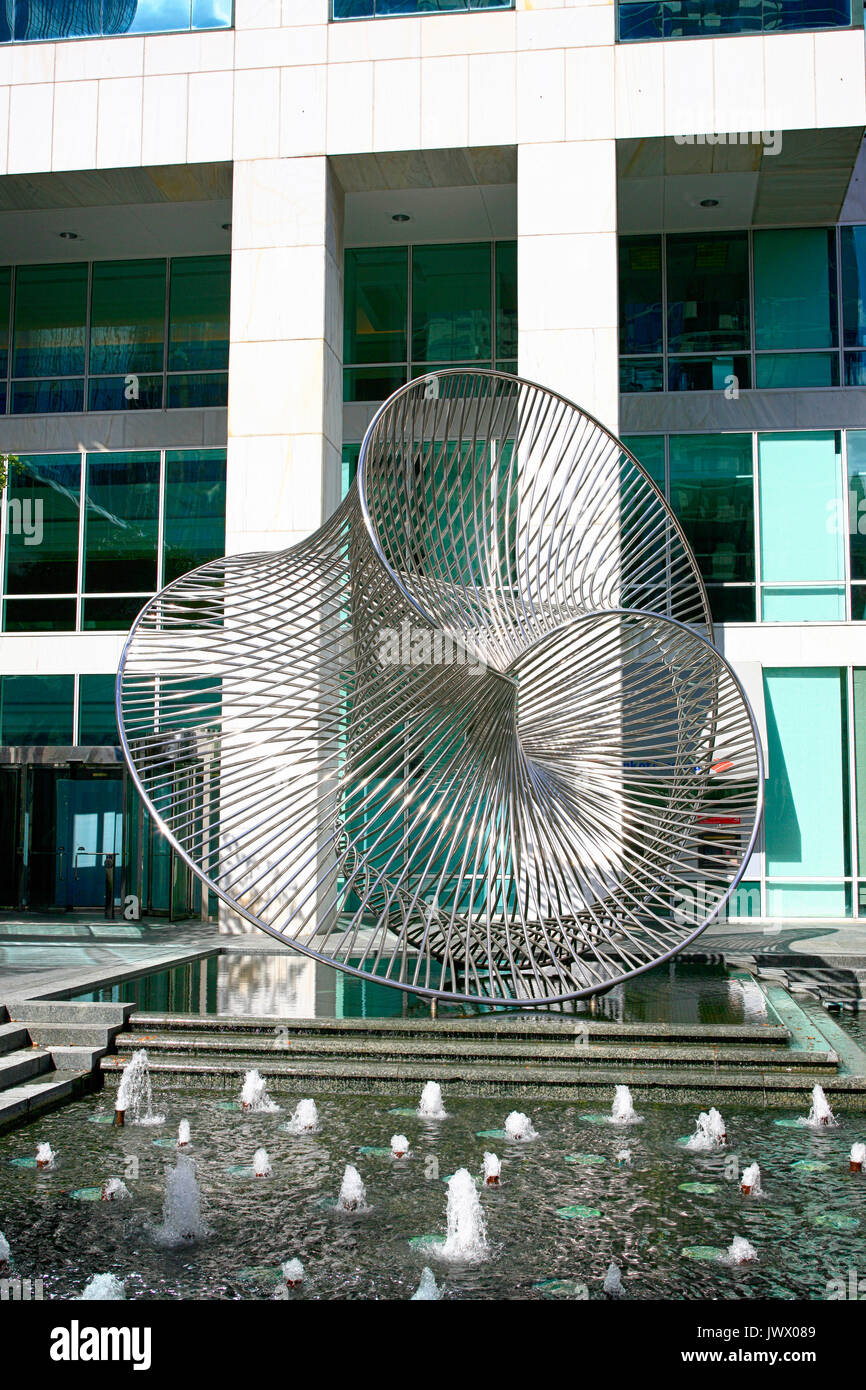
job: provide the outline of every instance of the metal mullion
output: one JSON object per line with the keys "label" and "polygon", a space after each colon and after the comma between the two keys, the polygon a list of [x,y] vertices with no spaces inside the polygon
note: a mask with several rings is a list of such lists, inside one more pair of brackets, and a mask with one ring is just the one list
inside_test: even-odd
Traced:
{"label": "metal mullion", "polygon": [[76,590],[76,632],[82,632],[83,604],[84,564],[85,524],[87,473],[87,454],[83,447],[80,451],[81,467],[79,494],[78,562],[77,567]]}

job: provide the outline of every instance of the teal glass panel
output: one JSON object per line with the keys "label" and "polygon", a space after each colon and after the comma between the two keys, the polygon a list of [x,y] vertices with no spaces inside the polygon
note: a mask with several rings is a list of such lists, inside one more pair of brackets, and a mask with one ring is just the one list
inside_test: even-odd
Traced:
{"label": "teal glass panel", "polygon": [[845,617],[845,596],[843,587],[810,588],[806,587],[776,588],[764,586],[762,590],[762,619],[767,622],[844,621]]}
{"label": "teal glass panel", "polygon": [[664,390],[663,358],[640,358],[620,359],[620,392],[626,394],[647,391],[655,392]]}
{"label": "teal glass panel", "polygon": [[80,454],[22,456],[11,462],[5,514],[6,540],[5,594],[75,594],[77,587],[79,511],[81,471]]}
{"label": "teal glass panel", "polygon": [[360,443],[344,443],[342,450],[341,498],[345,498],[357,473],[357,467],[360,450]]}
{"label": "teal glass panel", "polygon": [[754,515],[752,469],[752,439],[750,434],[671,436],[669,443],[670,501],[694,552],[705,582],[718,584],[732,581],[751,582],[754,578]]}
{"label": "teal glass panel", "polygon": [[676,354],[749,349],[749,313],[748,238],[745,232],[720,232],[716,233],[672,235],[667,238],[667,281],[668,351]]}
{"label": "teal glass panel", "polygon": [[755,585],[716,585],[708,582],[707,589],[712,621],[716,623],[755,622]]}
{"label": "teal glass panel", "polygon": [[670,358],[668,364],[668,389],[672,391],[714,391],[727,393],[729,398],[735,398],[735,392],[751,388],[750,358],[744,355],[729,356]]}
{"label": "teal glass panel", "polygon": [[70,746],[73,742],[73,716],[74,676],[68,675],[33,676],[20,675],[7,676],[0,677],[0,744],[7,746],[26,745]]}
{"label": "teal glass panel", "polygon": [[414,247],[412,262],[412,360],[418,363],[490,362],[492,358],[491,243],[471,243],[454,245]]}
{"label": "teal glass panel", "polygon": [[12,376],[17,377],[47,377],[70,376],[84,372],[88,268],[86,263],[18,267],[16,274]]}
{"label": "teal glass panel", "polygon": [[67,378],[12,382],[11,413],[16,414],[73,413],[84,411],[84,379]]}
{"label": "teal glass panel", "polygon": [[861,386],[866,385],[866,352],[856,351],[845,351],[844,356],[844,385],[849,386]]}
{"label": "teal glass panel", "polygon": [[228,377],[226,373],[217,372],[207,373],[185,373],[167,376],[167,398],[166,405],[168,409],[193,408],[209,408],[226,407],[227,401]]}
{"label": "teal glass panel", "polygon": [[123,377],[91,377],[89,383],[89,411],[125,411],[145,409],[158,409],[162,407],[163,391],[163,379],[162,375],[140,376],[133,374]]}
{"label": "teal glass panel", "polygon": [[230,274],[230,256],[219,256],[172,259],[170,270],[170,296],[168,370],[175,371],[227,370],[228,365]]}
{"label": "teal glass panel", "polygon": [[862,621],[866,620],[866,584],[851,584],[851,619],[854,621]]}
{"label": "teal glass panel", "polygon": [[728,917],[737,919],[757,917],[761,917],[761,891],[760,882],[743,880],[733,892],[729,900],[727,911]]}
{"label": "teal glass panel", "polygon": [[349,365],[404,363],[408,360],[408,249],[404,247],[349,248],[345,253],[344,348],[344,362]]}
{"label": "teal glass panel", "polygon": [[4,603],[4,632],[67,631],[74,631],[76,624],[76,598],[52,598],[43,599],[23,598],[6,599]]}
{"label": "teal glass panel", "polygon": [[155,591],[157,583],[157,545],[160,459],[158,453],[135,452],[111,454],[91,454],[87,456],[86,469],[83,588],[86,593],[134,593]]}
{"label": "teal glass panel", "polygon": [[161,371],[163,366],[165,322],[165,260],[95,262],[92,268],[90,348],[90,372],[94,374],[119,374],[123,376]]}
{"label": "teal glass panel", "polygon": [[866,225],[842,226],[840,232],[843,308],[843,344],[847,347],[866,347]]}
{"label": "teal glass panel", "polygon": [[79,683],[79,730],[78,743],[82,745],[117,745],[120,741],[117,729],[115,709],[115,676],[111,674],[81,675]]}
{"label": "teal glass panel", "polygon": [[665,493],[664,435],[623,435],[622,442],[638,461],[662,493]]}
{"label": "teal glass panel", "polygon": [[846,439],[847,451],[850,561],[851,580],[866,580],[866,431],[848,430]]}
{"label": "teal glass panel", "polygon": [[646,354],[661,353],[663,341],[662,265],[661,236],[624,236],[619,239],[618,251],[619,267],[619,350],[621,354]]}
{"label": "teal glass panel", "polygon": [[166,458],[164,540],[164,583],[169,583],[183,574],[225,553],[226,454],[224,450],[167,451]]}
{"label": "teal glass panel", "polygon": [[844,884],[807,884],[797,883],[781,884],[767,882],[767,916],[782,918],[814,917],[823,918],[843,918],[851,915],[851,886]]}
{"label": "teal glass panel", "polygon": [[755,340],[757,350],[814,349],[837,346],[837,281],[834,230],[825,228],[810,229],[757,230],[753,236],[755,316]]}
{"label": "teal glass panel", "polygon": [[[767,877],[783,880],[787,878],[841,878],[849,873],[846,827],[847,784],[844,675],[838,668],[792,668],[764,670],[768,745],[765,826]],[[840,890],[833,889],[829,897],[835,898]]]}
{"label": "teal glass panel", "polygon": [[11,269],[7,267],[0,267],[0,377],[6,377],[8,373],[9,322],[9,317],[11,286]]}
{"label": "teal glass panel", "polygon": [[407,381],[407,368],[403,366],[396,368],[378,367],[356,368],[345,368],[343,374],[343,399],[348,402],[363,401],[383,401]]}
{"label": "teal glass panel", "polygon": [[510,241],[495,243],[496,287],[496,355],[501,358],[516,358],[518,351],[517,242]]}
{"label": "teal glass panel", "polygon": [[839,359],[836,353],[817,354],[813,353],[775,354],[759,354],[756,358],[756,385],[758,389],[789,389],[834,387],[839,385]]}
{"label": "teal glass panel", "polygon": [[147,600],[148,595],[114,596],[106,598],[86,598],[83,604],[82,629],[89,631],[102,631],[127,632]]}
{"label": "teal glass panel", "polygon": [[839,434],[830,431],[759,435],[759,477],[760,485],[762,574],[765,581],[841,581],[844,577],[844,535],[839,520],[842,514],[842,485]]}

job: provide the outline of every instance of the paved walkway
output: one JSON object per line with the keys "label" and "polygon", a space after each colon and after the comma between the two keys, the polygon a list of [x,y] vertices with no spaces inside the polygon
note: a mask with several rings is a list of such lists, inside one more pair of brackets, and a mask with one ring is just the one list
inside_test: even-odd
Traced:
{"label": "paved walkway", "polygon": [[817,919],[756,919],[747,921],[711,924],[684,954],[698,956],[710,954],[772,958],[780,965],[789,963],[807,967],[811,965],[851,969],[866,968],[866,922],[830,923]]}

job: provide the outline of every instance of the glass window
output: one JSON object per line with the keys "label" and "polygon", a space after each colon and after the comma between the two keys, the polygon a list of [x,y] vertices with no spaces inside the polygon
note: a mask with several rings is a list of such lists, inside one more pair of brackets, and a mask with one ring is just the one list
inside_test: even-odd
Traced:
{"label": "glass window", "polygon": [[382,401],[386,399],[406,381],[407,369],[405,365],[400,368],[375,367],[359,368],[344,368],[343,379],[343,397],[345,401]]}
{"label": "glass window", "polygon": [[225,407],[227,403],[228,373],[216,372],[182,373],[167,376],[167,405],[168,409],[185,408]]}
{"label": "glass window", "polygon": [[866,431],[850,430],[847,434],[848,491],[850,550],[850,570],[852,580],[866,580]]}
{"label": "glass window", "polygon": [[749,349],[748,285],[748,238],[745,232],[675,235],[667,237],[668,340],[670,353],[691,353]]}
{"label": "glass window", "polygon": [[665,479],[664,435],[649,435],[631,436],[623,435],[621,441],[634,456],[649,475],[664,496],[666,490]]}
{"label": "glass window", "polygon": [[496,279],[496,354],[498,358],[516,359],[518,354],[517,246],[517,242],[513,241],[495,243]]}
{"label": "glass window", "polygon": [[46,599],[11,598],[4,601],[4,628],[5,632],[74,631],[76,624],[76,598],[51,598]]}
{"label": "glass window", "polygon": [[843,306],[843,342],[846,347],[866,346],[866,225],[854,226],[843,226],[840,230]]}
{"label": "glass window", "polygon": [[853,703],[855,786],[856,791],[857,823],[856,829],[859,870],[861,877],[866,873],[866,669],[854,668],[852,673],[853,681]]}
{"label": "glass window", "polygon": [[669,390],[674,391],[712,390],[717,391],[748,389],[751,383],[750,360],[748,356],[701,357],[669,358]]}
{"label": "glass window", "polygon": [[342,449],[341,498],[345,498],[357,473],[357,467],[360,450],[360,443],[344,443]]}
{"label": "glass window", "polygon": [[0,267],[0,377],[5,378],[8,374],[9,322],[9,318],[11,287],[11,269],[7,267]]}
{"label": "glass window", "polygon": [[115,709],[115,675],[82,675],[79,680],[79,732],[78,743],[84,745],[117,745],[120,741],[117,729]]}
{"label": "glass window", "polygon": [[85,334],[88,268],[85,263],[18,267],[16,275],[13,360],[12,371],[13,377],[44,377],[71,376],[85,372]]}
{"label": "glass window", "polygon": [[840,442],[838,434],[830,431],[760,435],[759,444],[762,576],[765,581],[786,581],[803,584],[812,581],[840,581],[844,579],[844,552]]}
{"label": "glass window", "polygon": [[159,375],[145,375],[129,374],[122,377],[91,377],[89,384],[89,411],[112,411],[150,409],[160,409],[163,401],[163,377]]}
{"label": "glass window", "polygon": [[439,246],[421,246],[413,248],[412,285],[412,359],[418,363],[490,362],[492,355],[491,326],[491,243]]}
{"label": "glass window", "polygon": [[225,554],[226,455],[224,450],[188,450],[167,452],[166,459],[164,541],[164,583],[168,583],[209,560]]}
{"label": "glass window", "polygon": [[764,586],[762,590],[762,620],[768,622],[841,621],[845,619],[845,595],[843,587],[826,586],[811,588],[804,586],[788,586],[784,587]]}
{"label": "glass window", "polygon": [[[845,811],[847,786],[844,672],[836,668],[767,669],[765,673],[768,761],[765,826],[767,875],[775,880],[843,877],[848,871],[848,842]],[[770,889],[769,911],[773,914],[843,916],[846,908],[843,884],[800,885],[788,883]]]}
{"label": "glass window", "polygon": [[839,385],[839,361],[837,353],[801,353],[783,354],[769,353],[759,354],[756,359],[756,384],[759,389],[795,389],[809,387],[833,387]]}
{"label": "glass window", "polygon": [[86,593],[148,593],[156,590],[159,486],[159,453],[89,454],[86,463],[84,558],[83,588]]}
{"label": "glass window", "polygon": [[407,343],[408,251],[406,247],[348,249],[345,255],[344,361],[348,364],[405,363],[408,357]]}
{"label": "glass window", "polygon": [[75,594],[77,586],[81,461],[80,454],[25,456],[11,462],[6,505],[6,563],[5,592],[10,595]]}
{"label": "glass window", "polygon": [[0,744],[8,746],[27,745],[70,746],[73,742],[73,718],[74,676],[68,675],[31,676],[20,675],[7,676],[0,677]]}
{"label": "glass window", "polygon": [[663,325],[661,237],[620,237],[619,242],[619,298],[620,352],[624,354],[649,354],[662,352]]}
{"label": "glass window", "polygon": [[123,376],[163,370],[165,307],[165,261],[161,260],[97,262],[93,264],[91,300],[90,373],[117,373]]}
{"label": "glass window", "polygon": [[832,348],[837,345],[837,281],[834,230],[825,228],[755,231],[753,239],[756,349]]}
{"label": "glass window", "polygon": [[664,382],[663,359],[659,358],[620,359],[620,392],[625,393],[635,393],[643,391],[664,391]]}
{"label": "glass window", "polygon": [[[752,439],[751,434],[674,435],[669,440],[670,498],[672,507],[683,528],[707,586],[754,582],[754,521]],[[717,622],[724,620],[717,611],[721,595],[717,595],[712,614]]]}
{"label": "glass window", "polygon": [[168,370],[225,370],[228,366],[230,275],[230,256],[213,256],[207,257],[173,259],[171,263]]}

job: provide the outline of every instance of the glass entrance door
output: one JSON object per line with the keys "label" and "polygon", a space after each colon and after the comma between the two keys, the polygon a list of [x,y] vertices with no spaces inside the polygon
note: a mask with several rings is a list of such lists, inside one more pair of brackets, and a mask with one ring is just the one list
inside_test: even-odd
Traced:
{"label": "glass entrance door", "polygon": [[55,862],[55,906],[68,909],[104,907],[106,888],[106,855],[114,856],[116,883],[119,887],[122,850],[122,780],[116,777],[85,779],[63,777],[61,773],[56,779],[56,830],[58,845],[63,844],[66,853],[57,855]]}

